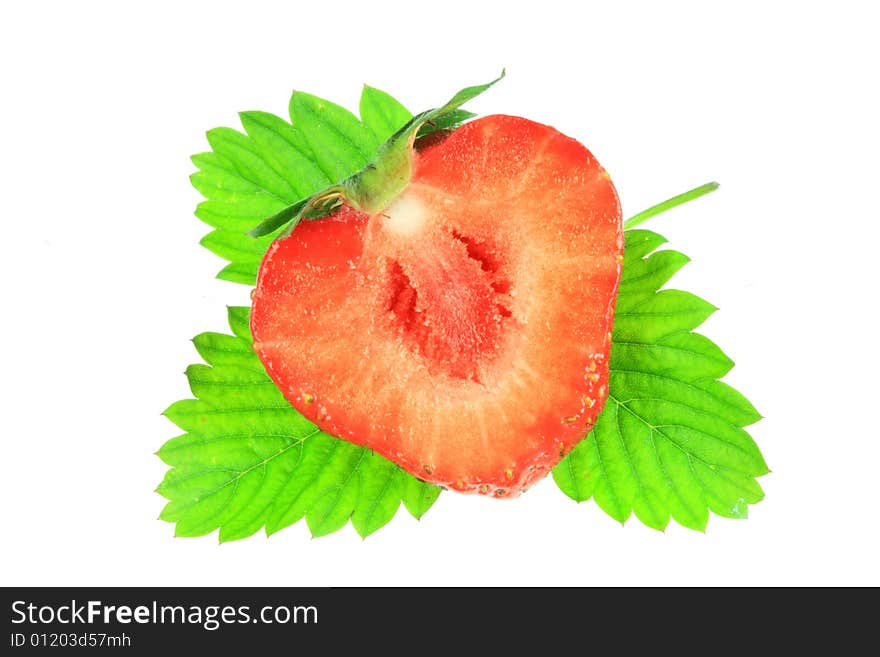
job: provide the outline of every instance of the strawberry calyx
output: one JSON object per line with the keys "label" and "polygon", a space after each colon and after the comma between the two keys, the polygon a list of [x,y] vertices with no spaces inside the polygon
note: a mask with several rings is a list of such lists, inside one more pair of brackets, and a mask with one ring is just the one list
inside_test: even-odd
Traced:
{"label": "strawberry calyx", "polygon": [[270,234],[286,225],[279,237],[287,237],[303,219],[318,219],[327,215],[345,204],[360,212],[371,215],[383,212],[408,185],[412,176],[412,169],[416,137],[424,134],[426,126],[439,126],[452,119],[471,116],[459,109],[463,104],[481,94],[506,76],[503,70],[499,77],[488,83],[464,88],[457,93],[443,106],[417,114],[380,146],[374,159],[362,169],[348,178],[289,206],[265,220],[247,233],[252,237],[260,237]]}

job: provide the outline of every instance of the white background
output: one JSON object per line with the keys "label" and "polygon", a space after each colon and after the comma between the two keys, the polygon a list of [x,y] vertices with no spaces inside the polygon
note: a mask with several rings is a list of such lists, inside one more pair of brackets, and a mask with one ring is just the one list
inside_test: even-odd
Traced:
{"label": "white background", "polygon": [[[291,2],[5,3],[0,11],[0,93],[3,322],[0,583],[7,585],[303,585],[880,584],[877,310],[878,178],[877,21],[868,3],[593,3],[544,1],[527,3],[295,3]],[[188,338],[205,330],[225,330],[225,304],[247,304],[247,288],[212,278],[223,262],[196,244],[208,228],[191,215],[200,195],[189,186],[190,155],[207,149],[204,131],[219,125],[237,126],[238,110],[263,109],[284,115],[292,87],[356,108],[362,82],[390,91],[415,111],[434,106],[462,86],[491,79],[506,65],[509,77],[469,106],[482,114],[504,112],[548,123],[586,143],[613,176],[627,215],[707,180],[721,181],[721,191],[649,223],[694,260],[674,281],[722,308],[702,329],[738,362],[727,380],[749,396],[766,418],[752,428],[773,472],[761,480],[767,495],[745,522],[713,518],[705,535],[672,525],[662,534],[631,521],[623,528],[589,502],[576,506],[549,479],[512,503],[445,493],[420,523],[401,512],[390,525],[363,542],[352,528],[312,541],[304,525],[218,547],[216,536],[175,540],[172,526],[156,519],[164,502],[153,490],[167,468],[152,453],[177,431],[160,413],[171,401],[190,396],[182,369],[199,360]]]}

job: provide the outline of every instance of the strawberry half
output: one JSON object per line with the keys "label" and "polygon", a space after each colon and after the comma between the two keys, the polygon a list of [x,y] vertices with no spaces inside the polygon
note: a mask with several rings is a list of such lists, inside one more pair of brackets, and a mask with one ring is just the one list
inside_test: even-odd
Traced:
{"label": "strawberry half", "polygon": [[609,177],[585,146],[547,126],[511,116],[491,116],[471,122],[411,153],[407,182],[382,210],[366,213],[347,201],[331,216],[301,223],[287,236],[274,241],[262,262],[250,317],[255,349],[274,382],[295,408],[326,432],[379,452],[419,478],[460,491],[513,497],[543,476],[591,429],[607,395],[610,334],[622,257],[622,231],[619,201]]}

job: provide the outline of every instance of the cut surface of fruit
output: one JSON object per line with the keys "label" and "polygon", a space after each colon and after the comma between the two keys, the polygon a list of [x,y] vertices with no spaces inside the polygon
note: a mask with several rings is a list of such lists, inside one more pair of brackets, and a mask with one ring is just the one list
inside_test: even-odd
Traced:
{"label": "cut surface of fruit", "polygon": [[609,176],[584,146],[552,128],[522,118],[490,116],[467,123],[444,138],[435,137],[415,154],[411,183],[383,212],[369,216],[346,206],[327,218],[301,222],[290,235],[271,244],[261,266],[250,315],[255,348],[267,371],[291,404],[326,432],[377,451],[420,478],[455,490],[510,497],[542,478],[591,429],[607,395],[610,334],[623,249],[620,205]]}

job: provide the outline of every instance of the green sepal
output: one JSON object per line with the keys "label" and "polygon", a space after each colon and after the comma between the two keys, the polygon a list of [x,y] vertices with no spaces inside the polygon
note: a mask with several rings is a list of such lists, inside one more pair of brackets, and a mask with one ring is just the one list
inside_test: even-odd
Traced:
{"label": "green sepal", "polygon": [[344,195],[344,188],[338,185],[326,189],[312,196],[294,203],[263,221],[246,234],[252,237],[257,238],[269,235],[288,223],[287,228],[278,235],[284,237],[290,234],[302,219],[311,219],[320,218],[341,205]]}
{"label": "green sepal", "polygon": [[247,233],[252,237],[261,237],[270,234],[286,224],[286,229],[279,234],[280,238],[288,235],[302,219],[321,218],[345,202],[361,212],[375,214],[385,209],[405,188],[411,179],[415,138],[437,130],[450,129],[473,115],[458,108],[463,104],[481,94],[503,78],[506,72],[502,71],[501,75],[489,83],[468,87],[459,91],[443,106],[417,114],[388,138],[379,148],[374,159],[359,171],[341,182],[287,207],[263,221]]}
{"label": "green sepal", "polygon": [[369,214],[375,214],[386,208],[405,188],[411,178],[414,143],[419,131],[426,125],[436,124],[456,111],[466,102],[481,94],[503,78],[505,74],[503,70],[499,77],[486,84],[468,87],[458,92],[443,106],[417,114],[380,146],[375,159],[362,170],[342,183],[346,190],[346,199],[354,208]]}

